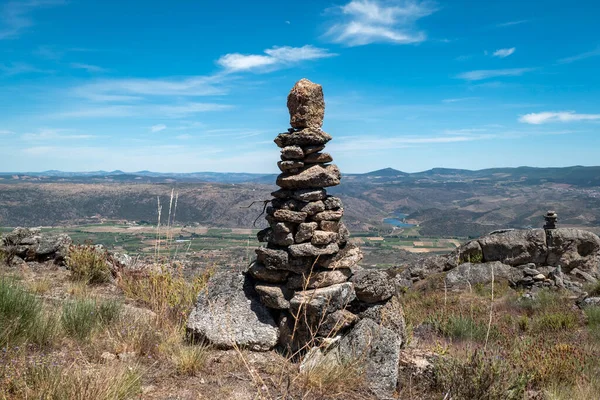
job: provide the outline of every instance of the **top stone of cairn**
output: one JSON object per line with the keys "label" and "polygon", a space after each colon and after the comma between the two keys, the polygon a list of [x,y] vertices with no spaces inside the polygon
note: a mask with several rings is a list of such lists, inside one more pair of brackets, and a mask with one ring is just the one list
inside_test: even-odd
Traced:
{"label": "top stone of cairn", "polygon": [[304,77],[296,83],[289,93],[287,100],[287,105],[290,115],[290,123],[292,127],[296,129],[313,128],[321,128],[323,122],[325,106],[323,94],[322,86],[314,83]]}

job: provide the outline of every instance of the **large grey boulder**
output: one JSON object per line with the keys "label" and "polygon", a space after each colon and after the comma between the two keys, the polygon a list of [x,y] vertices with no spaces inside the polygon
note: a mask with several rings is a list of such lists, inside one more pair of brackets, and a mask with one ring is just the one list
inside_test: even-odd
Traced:
{"label": "large grey boulder", "polygon": [[377,398],[382,399],[390,398],[396,389],[397,384],[401,341],[397,334],[391,330],[381,326],[371,319],[366,318],[358,322],[352,330],[340,340],[339,346],[325,356],[325,362],[330,362],[333,358],[339,363],[351,363],[362,370],[369,388]]}
{"label": "large grey boulder", "polygon": [[401,347],[405,345],[408,339],[403,308],[398,296],[394,296],[385,303],[370,305],[357,315],[362,319],[367,318],[372,320],[382,326],[391,330],[398,335]]}
{"label": "large grey boulder", "polygon": [[477,240],[481,248],[483,256],[483,261],[487,262],[492,261],[499,261],[508,265],[515,266],[530,263],[543,264],[546,260],[547,251],[546,240],[546,235],[544,229],[534,229],[530,230],[518,230],[502,232],[481,237]]}
{"label": "large grey boulder", "polygon": [[206,287],[199,295],[195,306],[188,319],[187,326],[188,333],[193,339],[207,342],[219,348],[229,349],[237,346],[257,351],[266,351],[272,349],[277,343],[279,335],[279,330],[267,307],[262,304],[255,292],[250,278],[234,271],[223,271],[215,273],[209,280]]}
{"label": "large grey boulder", "polygon": [[497,261],[492,262],[480,263],[465,263],[448,272],[446,276],[446,284],[450,287],[462,288],[477,284],[487,284],[491,282],[493,273],[496,282],[503,279],[513,282],[517,281],[524,275],[520,270]]}
{"label": "large grey boulder", "polygon": [[569,272],[576,268],[584,272],[589,273],[595,277],[600,279],[600,238],[596,235],[590,232],[578,229],[568,228],[557,228],[559,229],[548,230],[548,250],[547,264],[553,266],[561,266],[563,272]]}

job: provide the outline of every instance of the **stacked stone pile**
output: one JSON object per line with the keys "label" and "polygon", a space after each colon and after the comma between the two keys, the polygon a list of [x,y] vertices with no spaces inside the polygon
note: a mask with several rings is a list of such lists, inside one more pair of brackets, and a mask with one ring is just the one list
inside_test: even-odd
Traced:
{"label": "stacked stone pile", "polygon": [[[324,103],[322,87],[302,78],[291,91],[287,102],[292,128],[276,137],[275,142],[281,149],[281,159],[277,164],[281,172],[276,182],[280,189],[272,193],[271,205],[266,210],[269,227],[258,233],[258,240],[268,244],[256,250],[257,260],[249,271],[255,280],[255,288],[263,304],[273,310],[280,310],[279,315],[282,342],[288,345],[284,336],[296,325],[295,317],[301,313],[307,325],[299,328],[308,336],[309,330],[314,334],[318,329],[325,337],[329,334],[324,327],[347,326],[348,320],[354,320],[353,314],[341,312],[356,298],[353,285],[348,281],[352,274],[351,269],[363,258],[359,248],[348,242],[349,232],[341,220],[344,212],[342,201],[338,198],[327,194],[326,188],[339,185],[341,175],[330,154],[323,152],[327,143],[332,139],[330,135],[321,130],[324,114]],[[302,342],[302,334],[297,334],[298,340]]]}

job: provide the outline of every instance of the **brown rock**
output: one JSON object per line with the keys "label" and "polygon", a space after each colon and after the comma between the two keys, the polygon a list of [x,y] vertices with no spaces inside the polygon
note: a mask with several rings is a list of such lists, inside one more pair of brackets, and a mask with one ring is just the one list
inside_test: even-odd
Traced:
{"label": "brown rock", "polygon": [[262,304],[270,308],[277,309],[288,309],[290,305],[289,300],[293,295],[293,291],[289,290],[286,286],[274,284],[259,283],[255,285],[255,289],[260,298]]}
{"label": "brown rock", "polygon": [[358,316],[345,309],[343,309],[334,312],[326,316],[323,322],[319,327],[318,332],[319,335],[327,337],[332,337],[336,336],[339,332],[343,331],[353,326],[358,320]]}
{"label": "brown rock", "polygon": [[314,231],[312,236],[311,243],[315,245],[325,245],[335,241],[338,239],[338,234],[334,232],[330,232],[326,231],[325,231],[318,230]]}
{"label": "brown rock", "polygon": [[324,201],[325,207],[328,210],[336,210],[342,207],[342,200],[337,197],[332,196],[328,196]]}
{"label": "brown rock", "polygon": [[[306,201],[308,202],[321,200],[326,198],[326,191],[323,189],[301,189],[294,191],[285,191],[290,193],[289,197],[293,198],[293,199],[301,201]],[[281,188],[280,191],[283,191]]]}
{"label": "brown rock", "polygon": [[289,274],[289,271],[278,270],[268,269],[263,265],[257,262],[254,262],[249,269],[248,272],[251,275],[256,279],[267,282],[272,283],[280,283],[285,282]]}
{"label": "brown rock", "polygon": [[332,256],[322,256],[317,260],[317,264],[322,267],[333,269],[344,268],[352,268],[356,266],[363,258],[363,254],[359,247],[353,244],[349,243],[344,247],[336,254]]}
{"label": "brown rock", "polygon": [[333,160],[332,156],[328,153],[320,153],[316,152],[318,153],[309,154],[302,160],[306,163],[328,163],[333,161]]}
{"label": "brown rock", "polygon": [[274,219],[279,221],[290,222],[300,223],[305,221],[307,217],[307,213],[287,210],[279,209],[281,210],[276,210],[273,214]]}
{"label": "brown rock", "polygon": [[301,159],[304,158],[304,153],[301,147],[293,145],[294,146],[287,146],[281,149],[281,156],[283,160],[297,159]]}
{"label": "brown rock", "polygon": [[322,220],[324,221],[320,221],[319,225],[321,230],[331,232],[335,232],[337,233],[339,231],[340,221],[332,221]]}
{"label": "brown rock", "polygon": [[317,227],[317,222],[309,222],[307,223],[303,223],[299,224],[295,237],[295,242],[300,243],[305,242],[311,239],[313,234]]}
{"label": "brown rock", "polygon": [[287,101],[287,105],[290,115],[290,123],[293,128],[300,129],[308,127],[320,128],[323,122],[325,107],[322,86],[314,83],[304,78],[296,83],[288,95]]}
{"label": "brown rock", "polygon": [[330,141],[333,138],[328,134],[319,129],[307,128],[300,131],[289,133],[281,133],[273,140],[279,147],[284,148],[282,147],[297,145],[302,147],[315,146],[321,146]]}
{"label": "brown rock", "polygon": [[325,206],[323,202],[323,201],[318,200],[320,201],[311,202],[307,203],[299,209],[299,211],[304,212],[306,212],[309,216],[312,215],[319,213],[325,210]]}
{"label": "brown rock", "polygon": [[341,177],[339,169],[334,165],[328,165],[324,167],[317,164],[302,170],[299,174],[293,175],[285,174],[285,173],[278,176],[276,184],[282,188],[287,189],[297,189],[320,188],[339,185]]}
{"label": "brown rock", "polygon": [[293,161],[279,161],[277,164],[279,169],[283,172],[289,171],[292,170],[296,170],[300,169],[304,167],[304,163],[301,161],[295,161],[291,160]]}
{"label": "brown rock", "polygon": [[307,146],[303,148],[304,154],[307,155],[318,152],[324,149],[325,147],[324,145],[320,145],[318,146]]}
{"label": "brown rock", "polygon": [[326,220],[331,221],[339,221],[343,216],[343,209],[339,209],[341,210],[334,211],[330,210],[331,211],[324,211],[322,212],[312,216],[312,220],[317,221],[322,221]]}

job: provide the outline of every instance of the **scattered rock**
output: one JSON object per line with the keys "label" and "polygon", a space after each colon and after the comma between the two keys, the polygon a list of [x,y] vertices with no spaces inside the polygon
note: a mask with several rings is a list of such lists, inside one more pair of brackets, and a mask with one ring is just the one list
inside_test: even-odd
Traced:
{"label": "scattered rock", "polygon": [[363,270],[355,272],[350,281],[353,282],[357,298],[366,303],[378,303],[390,299],[395,293],[395,288],[394,283],[386,272],[377,270]]}

